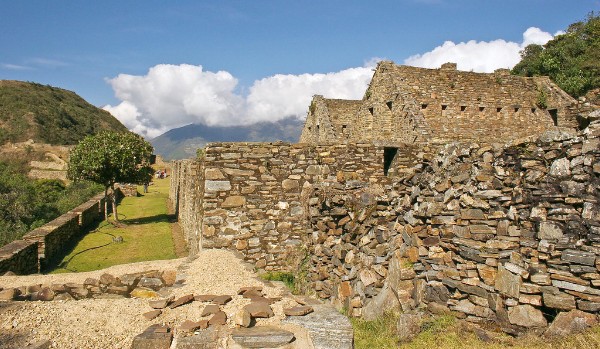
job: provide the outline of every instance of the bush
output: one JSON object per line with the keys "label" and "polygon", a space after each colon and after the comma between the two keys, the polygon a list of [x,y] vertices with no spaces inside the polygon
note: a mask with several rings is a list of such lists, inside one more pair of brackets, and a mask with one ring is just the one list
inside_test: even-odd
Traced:
{"label": "bush", "polygon": [[29,231],[41,226],[81,204],[94,195],[102,191],[102,186],[89,182],[81,182],[67,186],[59,180],[33,180],[22,174],[27,172],[23,165],[19,163],[0,161],[0,246],[20,238]]}

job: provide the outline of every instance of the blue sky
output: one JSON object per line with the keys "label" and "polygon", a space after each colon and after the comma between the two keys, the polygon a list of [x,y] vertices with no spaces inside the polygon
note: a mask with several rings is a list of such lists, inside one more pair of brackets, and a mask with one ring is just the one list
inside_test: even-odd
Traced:
{"label": "blue sky", "polygon": [[590,11],[600,11],[600,0],[438,0],[356,1],[348,0],[292,1],[278,0],[202,1],[82,1],[66,0],[56,1],[0,0],[0,78],[40,82],[74,91],[94,105],[104,106],[132,129],[149,137],[155,136],[171,128],[194,122],[227,125],[304,115],[309,97],[316,93],[338,98],[360,98],[374,62],[382,57],[399,63],[430,67],[449,60],[459,61],[459,69],[485,71],[514,64],[515,54],[526,43],[546,41],[571,23],[584,19]]}

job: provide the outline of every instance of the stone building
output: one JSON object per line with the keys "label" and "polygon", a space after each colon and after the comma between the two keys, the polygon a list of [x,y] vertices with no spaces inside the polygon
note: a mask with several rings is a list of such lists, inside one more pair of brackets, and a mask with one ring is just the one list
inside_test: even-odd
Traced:
{"label": "stone building", "polygon": [[520,138],[540,134],[548,130],[557,129],[573,131],[577,128],[576,101],[562,90],[547,77],[523,77],[510,75],[508,70],[500,69],[492,74],[457,71],[455,63],[446,63],[439,69],[428,69],[397,65],[387,60],[378,64],[371,82],[362,100],[358,101],[348,101],[328,99],[316,95],[312,101],[300,142],[316,144],[370,142],[380,146],[401,147],[408,145],[442,145],[453,141],[476,142],[487,144],[501,143]]}

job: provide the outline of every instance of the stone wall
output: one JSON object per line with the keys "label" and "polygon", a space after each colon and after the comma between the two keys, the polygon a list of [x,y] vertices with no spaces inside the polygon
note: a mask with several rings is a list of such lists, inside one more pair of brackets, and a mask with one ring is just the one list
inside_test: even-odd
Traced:
{"label": "stone wall", "polygon": [[204,172],[200,170],[200,162],[193,160],[183,160],[171,162],[171,173],[169,197],[170,209],[177,216],[191,255],[196,254],[200,247],[200,226],[201,208],[199,199],[203,196],[203,189],[200,185],[203,181]]}
{"label": "stone wall", "polygon": [[600,125],[596,123],[576,137],[557,132],[545,134],[535,142],[517,143],[505,148],[471,145],[450,145],[432,161],[415,166],[413,172],[387,186],[380,194],[367,187],[349,190],[340,184],[317,190],[318,201],[313,200],[310,207],[312,232],[308,234],[309,278],[317,296],[347,308],[350,314],[370,319],[394,309],[407,311],[424,306],[434,312],[450,311],[473,322],[496,321],[506,332],[517,333],[527,328],[544,327],[557,312],[574,309],[597,313],[600,309]]}
{"label": "stone wall", "polygon": [[14,241],[0,248],[0,274],[10,271],[18,275],[36,273],[47,268],[64,256],[68,247],[79,237],[86,232],[89,227],[104,217],[104,194],[98,194],[86,202],[46,224],[24,235],[21,240]]}
{"label": "stone wall", "polygon": [[432,146],[436,148],[449,142],[459,141],[486,144],[500,143],[542,133],[549,130],[575,131],[579,125],[578,115],[585,111],[577,105],[577,101],[563,91],[547,77],[524,77],[510,75],[507,70],[499,70],[491,74],[460,71],[456,70],[456,64],[445,64],[439,69],[429,69],[398,65],[383,61],[378,65],[362,101],[345,101],[313,96],[300,142],[316,144],[329,144],[343,142],[366,142],[389,147],[402,147],[406,145]]}
{"label": "stone wall", "polygon": [[10,271],[16,274],[21,275],[36,273],[38,272],[38,247],[37,242],[21,240],[17,240],[1,247],[0,248],[0,273],[4,273]]}
{"label": "stone wall", "polygon": [[[303,247],[302,239],[309,227],[307,217],[308,200],[312,193],[314,183],[340,180],[347,181],[351,187],[361,179],[375,184],[387,182],[388,178],[383,173],[383,148],[365,144],[326,146],[316,146],[282,143],[214,143],[207,146],[203,157],[198,162],[197,173],[191,170],[192,162],[174,162],[171,192],[171,200],[178,209],[183,230],[189,240],[200,227],[199,242],[200,248],[227,248],[241,252],[250,261],[259,267],[269,270],[289,268],[288,257]],[[182,200],[193,201],[193,205],[184,205]],[[199,195],[195,201],[186,197],[193,198],[194,192]],[[201,227],[195,226],[195,222],[201,222]]]}

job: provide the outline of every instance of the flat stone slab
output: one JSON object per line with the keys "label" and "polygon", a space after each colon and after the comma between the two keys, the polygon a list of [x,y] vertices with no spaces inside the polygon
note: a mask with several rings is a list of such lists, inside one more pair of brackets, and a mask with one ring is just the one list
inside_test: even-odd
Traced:
{"label": "flat stone slab", "polygon": [[220,307],[218,305],[214,304],[210,304],[203,308],[200,316],[203,317],[210,315],[215,314],[220,311]]}
{"label": "flat stone slab", "polygon": [[197,295],[193,297],[196,301],[205,302],[211,302],[215,297],[216,299],[217,295]]}
{"label": "flat stone slab", "polygon": [[193,301],[194,300],[194,296],[192,294],[188,294],[179,298],[169,305],[169,308],[173,309]]}
{"label": "flat stone slab", "polygon": [[314,349],[353,349],[353,337],[354,337],[352,325],[347,317],[339,313],[336,309],[331,306],[319,304],[312,305],[314,312],[302,317],[287,317],[283,322],[297,325],[305,327],[309,331],[309,336],[313,343]]}
{"label": "flat stone slab", "polygon": [[150,301],[148,302],[149,306],[155,309],[162,309],[166,308],[173,299],[173,297],[169,297],[169,298],[162,299]]}
{"label": "flat stone slab", "polygon": [[232,299],[232,297],[228,295],[221,295],[223,296],[218,296],[212,299],[212,302],[219,305],[224,305],[231,301]]}
{"label": "flat stone slab", "polygon": [[157,317],[162,314],[162,310],[157,310],[150,311],[143,314],[142,314],[145,319],[150,320],[151,320]]}
{"label": "flat stone slab", "polygon": [[208,324],[209,325],[207,320],[203,320],[195,322],[194,321],[186,320],[179,326],[179,330],[183,332],[192,332],[196,330],[197,329],[204,329],[208,328]]}
{"label": "flat stone slab", "polygon": [[212,316],[208,322],[209,325],[225,325],[227,321],[227,316],[224,311],[219,311]]}
{"label": "flat stone slab", "polygon": [[285,307],[284,312],[286,316],[303,316],[311,313],[315,310],[312,307],[308,306],[297,306],[295,307],[290,308],[286,308]]}
{"label": "flat stone slab", "polygon": [[244,328],[237,328],[232,331],[232,339],[241,346],[247,348],[275,348],[280,347],[291,342],[295,337],[293,333],[273,326],[256,326],[258,327]]}
{"label": "flat stone slab", "polygon": [[131,349],[169,349],[171,345],[172,339],[173,336],[168,327],[156,324],[147,328],[144,332],[140,334],[135,337],[132,344]]}
{"label": "flat stone slab", "polygon": [[268,318],[274,316],[273,310],[272,309],[268,303],[262,302],[253,302],[253,303],[246,305],[244,308],[252,317],[257,318]]}

